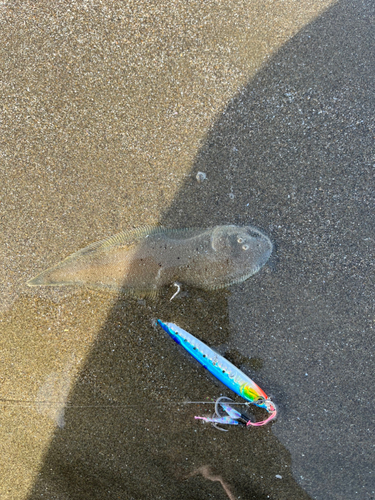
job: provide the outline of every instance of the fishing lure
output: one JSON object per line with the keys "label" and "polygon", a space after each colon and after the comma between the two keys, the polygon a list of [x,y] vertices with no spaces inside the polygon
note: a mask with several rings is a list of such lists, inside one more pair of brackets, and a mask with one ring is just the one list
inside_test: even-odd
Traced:
{"label": "fishing lure", "polygon": [[[245,374],[234,365],[191,334],[176,325],[172,323],[165,323],[158,319],[157,322],[177,343],[181,345],[206,369],[230,389],[248,402],[266,410],[269,414],[268,418],[259,422],[253,422],[245,415],[239,412],[230,405],[227,398],[219,398],[215,404],[215,413],[212,418],[204,417],[194,417],[197,419],[201,419],[214,424],[222,424],[235,425],[244,424],[247,426],[262,426],[276,418],[277,412],[276,406],[260,387]],[[220,413],[220,407],[227,414],[223,416]],[[223,399],[227,400],[225,403]]]}

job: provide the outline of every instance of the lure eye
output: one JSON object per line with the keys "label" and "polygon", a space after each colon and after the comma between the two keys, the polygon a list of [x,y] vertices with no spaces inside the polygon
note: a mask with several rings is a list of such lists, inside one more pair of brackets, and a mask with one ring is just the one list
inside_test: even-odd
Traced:
{"label": "lure eye", "polygon": [[246,251],[247,250],[249,249],[249,245],[246,244],[242,246],[242,249]]}

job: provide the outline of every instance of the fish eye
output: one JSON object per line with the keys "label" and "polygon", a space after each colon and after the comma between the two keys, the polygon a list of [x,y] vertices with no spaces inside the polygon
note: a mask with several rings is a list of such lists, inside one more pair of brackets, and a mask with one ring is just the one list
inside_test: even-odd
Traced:
{"label": "fish eye", "polygon": [[246,244],[242,246],[243,251],[244,250],[248,250],[249,249],[249,245]]}
{"label": "fish eye", "polygon": [[244,239],[243,238],[239,236],[237,239],[237,242],[240,244],[244,243]]}

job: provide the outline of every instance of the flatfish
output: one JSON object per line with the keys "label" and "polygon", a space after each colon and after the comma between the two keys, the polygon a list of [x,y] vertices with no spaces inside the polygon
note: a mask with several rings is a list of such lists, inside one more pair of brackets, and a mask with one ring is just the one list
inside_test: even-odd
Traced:
{"label": "flatfish", "polygon": [[76,252],[58,264],[46,270],[28,282],[28,286],[56,286],[71,285],[110,289],[140,296],[156,294],[163,287],[176,282],[205,289],[219,289],[245,280],[258,271],[267,261],[272,251],[272,243],[262,232],[251,226],[223,225],[205,229],[171,229],[160,227],[145,227],[123,232],[93,244]]}

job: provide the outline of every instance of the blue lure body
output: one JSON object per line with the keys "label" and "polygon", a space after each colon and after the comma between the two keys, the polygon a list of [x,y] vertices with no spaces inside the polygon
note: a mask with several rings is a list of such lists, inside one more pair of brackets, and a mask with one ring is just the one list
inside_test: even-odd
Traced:
{"label": "blue lure body", "polygon": [[[175,342],[183,346],[198,362],[227,387],[250,403],[269,411],[270,415],[265,421],[253,423],[249,420],[245,423],[248,425],[258,426],[266,423],[276,417],[276,407],[260,387],[245,374],[229,361],[192,335],[186,331],[172,323],[164,323],[160,319],[156,321],[171,337]],[[220,405],[229,417],[220,417],[216,411],[216,417],[222,420],[217,422],[217,420],[204,418],[204,420],[209,421],[237,425],[241,415],[227,403],[220,402]]]}

